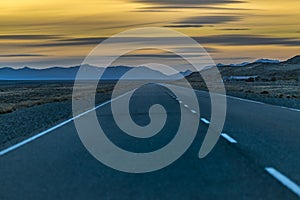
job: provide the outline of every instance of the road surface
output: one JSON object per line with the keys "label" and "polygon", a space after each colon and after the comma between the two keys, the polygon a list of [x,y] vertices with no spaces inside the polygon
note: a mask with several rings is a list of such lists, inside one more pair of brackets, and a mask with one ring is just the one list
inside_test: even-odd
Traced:
{"label": "road surface", "polygon": [[[210,121],[210,98],[206,92],[196,91],[202,116],[198,119],[192,118],[191,123],[199,123],[198,133],[192,145],[182,157],[172,164],[158,171],[142,174],[131,174],[117,171],[106,166],[98,161],[85,149],[78,136],[72,119],[48,132],[41,137],[33,138],[31,142],[14,149],[1,153],[0,160],[0,174],[1,180],[0,199],[131,199],[223,199],[299,199],[300,169],[300,128],[299,124],[300,116],[300,111],[234,98],[228,97],[227,116],[222,136],[211,153],[203,159],[199,159],[198,153]],[[113,121],[109,103],[99,107],[96,111],[101,124],[107,132],[108,137],[117,145],[127,150],[138,152],[145,152],[161,148],[171,140],[178,127],[180,104],[189,104],[175,100],[161,85],[149,84],[135,92],[131,105],[131,117],[140,125],[147,125],[149,121],[147,110],[152,103],[161,103],[168,112],[167,124],[160,133],[149,139],[135,139],[123,133]],[[187,110],[192,108],[186,106]]]}

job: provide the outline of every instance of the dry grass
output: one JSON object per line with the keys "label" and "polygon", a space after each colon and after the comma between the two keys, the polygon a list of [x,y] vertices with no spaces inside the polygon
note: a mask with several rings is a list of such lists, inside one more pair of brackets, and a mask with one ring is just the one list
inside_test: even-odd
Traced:
{"label": "dry grass", "polygon": [[[37,105],[55,102],[67,101],[72,99],[73,83],[65,81],[67,82],[51,82],[17,83],[6,83],[0,82],[0,114],[9,113],[21,108],[31,107]],[[231,95],[245,95],[251,97],[251,95],[258,96],[262,98],[274,98],[290,100],[291,99],[300,100],[300,87],[296,81],[290,80],[280,80],[276,81],[260,81],[256,82],[236,81],[231,81],[225,82],[226,92]],[[193,88],[197,89],[206,90],[206,83],[198,76],[190,76],[188,79]],[[111,94],[114,87],[114,83],[104,83],[98,85],[97,94]],[[131,81],[122,85],[126,91],[135,88],[137,83]],[[82,84],[80,86],[83,92],[81,96],[86,95],[90,90],[89,84]],[[177,80],[175,84],[181,85],[183,83]]]}
{"label": "dry grass", "polygon": [[[48,103],[57,102],[68,101],[72,100],[73,82],[69,81],[57,81],[29,82],[13,81],[15,82],[0,81],[0,114],[9,113],[21,108],[25,108]],[[98,98],[100,96],[110,96],[113,90],[115,83],[107,81],[108,82],[99,83],[96,92],[96,103],[100,103],[104,100],[102,97]],[[86,96],[91,93],[93,93],[91,82],[84,82],[77,85],[80,89],[80,93],[78,99]],[[136,87],[137,83],[133,81],[129,81],[127,82],[123,82],[121,86],[122,93],[130,90]]]}
{"label": "dry grass", "polygon": [[[31,107],[37,105],[48,103],[66,101],[72,99],[72,95],[73,85],[71,82],[62,82],[58,83],[52,82],[38,82],[11,84],[4,84],[0,84],[0,114],[8,113],[21,108]],[[97,89],[97,93],[111,92],[113,88],[113,84],[103,84]],[[82,84],[83,91],[89,91],[89,84]]]}

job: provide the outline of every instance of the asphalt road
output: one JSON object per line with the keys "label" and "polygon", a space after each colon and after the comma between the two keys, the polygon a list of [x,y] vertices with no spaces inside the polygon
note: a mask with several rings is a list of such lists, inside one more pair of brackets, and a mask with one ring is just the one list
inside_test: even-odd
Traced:
{"label": "asphalt road", "polygon": [[[106,166],[95,159],[84,147],[77,134],[73,121],[67,123],[34,140],[27,144],[1,155],[0,160],[0,174],[1,180],[0,199],[123,199],[256,199],[299,199],[297,193],[300,182],[300,128],[299,124],[300,111],[228,97],[227,116],[223,134],[211,153],[203,159],[199,159],[198,153],[208,126],[203,119],[210,122],[210,98],[206,92],[197,91],[201,114],[200,118],[195,118],[189,108],[185,108],[191,115],[191,123],[199,123],[198,133],[192,145],[182,157],[172,164],[158,171],[142,174],[133,174],[117,171]],[[98,119],[111,140],[120,147],[133,152],[147,152],[161,148],[173,138],[180,122],[180,107],[188,102],[180,103],[170,96],[168,91],[161,86],[150,84],[135,92],[130,105],[132,118],[138,125],[145,125],[149,124],[148,107],[157,102],[164,106],[168,114],[166,125],[158,134],[149,139],[137,139],[124,134],[116,125],[111,114],[110,105],[106,104],[97,109]]]}

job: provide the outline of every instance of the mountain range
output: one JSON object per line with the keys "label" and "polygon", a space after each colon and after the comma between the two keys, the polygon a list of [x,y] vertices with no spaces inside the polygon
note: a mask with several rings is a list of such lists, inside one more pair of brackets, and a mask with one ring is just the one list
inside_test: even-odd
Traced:
{"label": "mountain range", "polygon": [[[188,70],[184,72],[182,72],[168,76],[159,71],[154,70],[146,67],[139,67],[117,66],[105,68],[88,65],[83,66],[84,73],[84,77],[81,79],[88,80],[96,74],[102,73],[101,80],[117,80],[121,78],[125,74],[127,75],[126,78],[131,80],[136,79],[151,79],[149,80],[158,79],[164,80],[173,79],[179,79],[183,76],[190,75],[192,72]],[[81,66],[76,66],[72,67],[54,67],[43,69],[36,69],[27,67],[16,69],[8,67],[0,68],[0,80],[74,80],[80,67]],[[130,71],[129,76],[125,73]]]}
{"label": "mountain range", "polygon": [[277,64],[281,62],[282,61],[277,60],[265,59],[259,59],[253,62],[244,62],[236,64],[228,64],[228,65],[220,63],[216,65],[218,66],[217,67],[229,66],[234,67],[240,67],[245,66],[250,64],[259,63],[270,63]]}
{"label": "mountain range", "polygon": [[[236,64],[228,64],[230,65],[220,64],[216,64],[223,76],[246,75],[257,75],[266,77],[270,76],[277,77],[286,75],[290,77],[300,75],[300,56],[296,56],[286,61],[263,59],[257,60],[251,63],[247,62]],[[167,75],[159,71],[148,68],[143,66],[139,67],[118,66],[105,68],[88,65],[84,65],[85,75],[84,79],[91,79],[88,77],[93,77],[97,72],[102,74],[101,80],[119,80],[125,73],[130,71],[130,75],[125,78],[130,79],[150,79],[154,79],[169,80],[179,79],[183,76],[186,77],[191,75],[193,72],[189,70],[171,75]],[[7,67],[0,68],[0,80],[74,80],[78,71],[81,66],[75,66],[71,67],[52,67],[44,69],[37,69],[26,67],[18,69]]]}

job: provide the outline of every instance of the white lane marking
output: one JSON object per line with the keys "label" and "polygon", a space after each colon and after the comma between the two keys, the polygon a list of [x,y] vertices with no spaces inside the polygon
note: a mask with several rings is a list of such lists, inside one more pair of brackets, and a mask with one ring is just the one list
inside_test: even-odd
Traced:
{"label": "white lane marking", "polygon": [[69,123],[75,119],[76,119],[86,114],[103,106],[126,95],[135,90],[131,90],[133,91],[129,91],[113,99],[107,101],[97,106],[82,113],[74,117],[60,123],[50,128],[27,139],[26,139],[23,141],[5,149],[1,151],[0,152],[0,156],[1,156],[10,152],[16,149],[41,137],[51,132],[52,131]]}
{"label": "white lane marking", "polygon": [[173,94],[167,93],[171,98],[175,99],[176,98]]}
{"label": "white lane marking", "polygon": [[221,136],[231,143],[236,143],[238,142],[227,134],[225,133],[221,133]]}
{"label": "white lane marking", "polygon": [[[252,103],[260,104],[264,105],[265,104],[276,107],[280,107],[284,109],[287,109],[293,111],[300,112],[300,109],[298,109],[287,107],[275,105],[268,104],[263,102],[251,100],[237,97],[232,96],[225,94],[227,95],[222,94],[218,94],[218,95],[225,96],[232,99],[236,99],[242,101],[244,101]],[[184,89],[192,90],[196,91],[200,93],[205,93],[209,94],[210,93],[202,90],[200,90],[192,89],[180,86],[174,85],[166,84],[164,85],[168,85]],[[163,85],[165,84],[160,84]]]}
{"label": "white lane marking", "polygon": [[265,170],[281,183],[293,192],[300,197],[300,189],[299,185],[298,185],[283,174],[278,171],[275,169],[271,167],[266,167]]}
{"label": "white lane marking", "polygon": [[241,100],[239,101],[244,101],[252,103],[260,104],[264,105],[262,104],[266,104],[266,103],[253,100],[245,99],[237,97],[226,95],[224,96],[228,96],[226,97],[233,99]]}
{"label": "white lane marking", "polygon": [[227,95],[225,95],[229,98],[235,99],[248,102],[252,103],[261,104],[263,104],[261,105],[265,104],[276,107],[278,107],[292,111],[300,112],[300,109],[298,109],[282,106],[269,104],[262,102],[252,100],[240,98]]}
{"label": "white lane marking", "polygon": [[52,131],[53,130],[54,130],[70,122],[74,119],[72,118],[70,119],[69,119],[51,128],[44,131],[25,140],[10,147],[5,149],[0,152],[0,156],[1,156],[20,147],[40,137]]}
{"label": "white lane marking", "polygon": [[210,124],[210,122],[204,118],[199,119],[206,124]]}
{"label": "white lane marking", "polygon": [[297,109],[285,107],[285,109],[288,109],[292,111],[300,112],[300,109]]}
{"label": "white lane marking", "polygon": [[195,110],[191,109],[191,112],[195,114],[197,113]]}
{"label": "white lane marking", "polygon": [[179,100],[178,102],[180,103],[184,103],[183,102]]}
{"label": "white lane marking", "polygon": [[293,111],[300,112],[300,109],[291,108],[283,106],[280,106],[281,108],[291,110],[289,111]]}
{"label": "white lane marking", "polygon": [[188,108],[188,105],[186,104],[184,104],[184,107]]}

